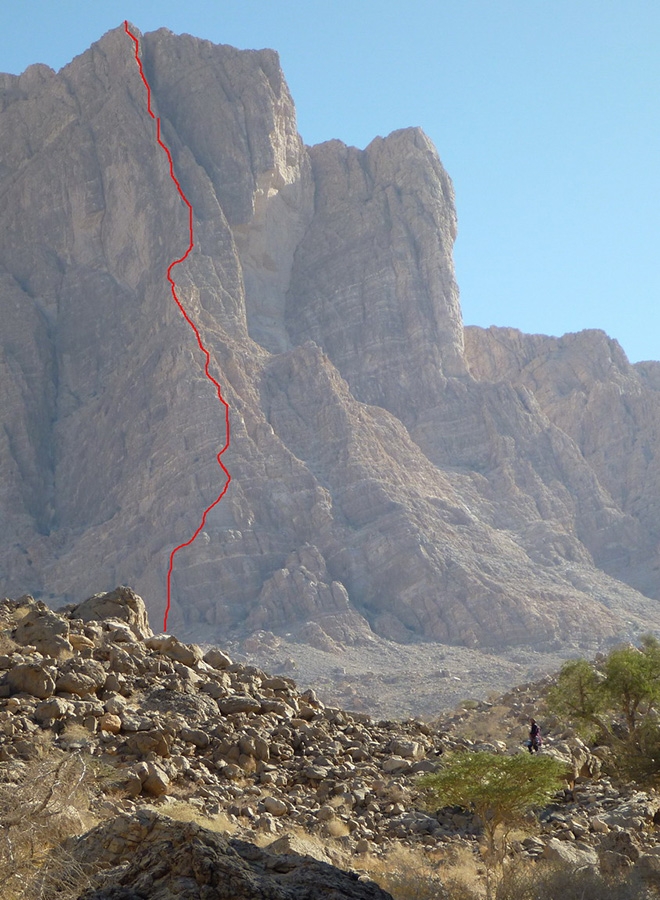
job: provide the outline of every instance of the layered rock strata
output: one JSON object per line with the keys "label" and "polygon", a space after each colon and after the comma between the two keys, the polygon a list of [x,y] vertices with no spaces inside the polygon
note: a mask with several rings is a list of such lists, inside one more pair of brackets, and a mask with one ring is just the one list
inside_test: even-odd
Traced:
{"label": "layered rock strata", "polygon": [[[404,129],[358,150],[334,141],[307,149],[297,134],[293,104],[273,51],[242,51],[162,30],[140,37],[142,61],[177,176],[194,209],[195,251],[175,270],[181,298],[199,328],[231,411],[231,444],[223,458],[233,482],[196,541],[176,556],[171,625],[192,635],[245,634],[255,628],[324,630],[353,644],[376,638],[441,641],[476,646],[601,642],[659,625],[658,590],[654,430],[659,408],[658,375],[651,364],[633,370],[621,356],[603,367],[599,343],[576,337],[589,359],[578,377],[573,356],[548,350],[552,340],[520,337],[505,354],[499,340],[468,329],[466,350],[451,255],[456,224],[451,184],[432,145],[419,129]],[[4,323],[0,345],[0,580],[8,594],[28,589],[53,603],[75,601],[128,580],[146,596],[153,617],[163,612],[169,552],[190,537],[225,480],[214,459],[226,438],[223,412],[204,374],[194,338],[172,301],[164,273],[188,242],[186,213],[156,139],[129,37],[120,26],[57,73],[38,65],[0,80],[0,301]]]}

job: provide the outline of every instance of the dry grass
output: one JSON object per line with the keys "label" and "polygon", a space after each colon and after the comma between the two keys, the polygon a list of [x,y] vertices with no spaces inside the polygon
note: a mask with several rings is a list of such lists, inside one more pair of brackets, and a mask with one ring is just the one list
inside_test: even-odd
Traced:
{"label": "dry grass", "polygon": [[68,722],[59,737],[69,742],[80,741],[86,742],[90,740],[91,734],[87,728],[81,724],[73,722]]}
{"label": "dry grass", "polygon": [[617,876],[605,876],[587,866],[576,869],[540,861],[538,862],[521,862],[505,867],[500,877],[494,894],[495,900],[651,900],[660,896],[654,889],[643,884],[635,871]]}
{"label": "dry grass", "polygon": [[[486,900],[486,870],[478,854],[463,846],[454,848],[450,846],[431,853],[400,847],[383,858],[367,857],[359,867],[396,900]],[[602,875],[597,871],[584,866],[576,870],[544,861],[510,860],[503,868],[491,873],[491,897],[495,900],[658,900],[660,893],[657,887],[643,884],[635,871],[625,872],[618,877]]]}
{"label": "dry grass", "polygon": [[527,734],[527,723],[518,716],[512,715],[511,709],[505,705],[497,704],[486,711],[480,711],[476,714],[472,715],[457,727],[457,734],[475,742],[486,741],[501,741],[509,743],[518,739],[523,740]]}
{"label": "dry grass", "polygon": [[394,900],[482,900],[485,895],[483,884],[484,869],[477,855],[465,847],[448,847],[430,853],[398,845],[384,857],[366,857],[360,867],[374,881],[391,894]]}
{"label": "dry grass", "polygon": [[174,820],[182,822],[193,822],[213,832],[225,834],[234,834],[237,829],[236,823],[231,822],[228,816],[223,812],[209,817],[196,806],[185,800],[178,800],[162,809],[163,813]]}

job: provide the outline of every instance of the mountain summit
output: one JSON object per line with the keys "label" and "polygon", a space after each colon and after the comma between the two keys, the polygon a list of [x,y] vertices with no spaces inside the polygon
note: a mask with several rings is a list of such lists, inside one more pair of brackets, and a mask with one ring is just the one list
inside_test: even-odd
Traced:
{"label": "mountain summit", "polygon": [[[211,370],[230,406],[231,444],[223,458],[233,482],[196,541],[177,555],[173,576],[172,624],[192,637],[300,630],[333,643],[432,641],[495,649],[518,644],[590,646],[659,626],[660,362],[631,366],[617,343],[598,331],[553,338],[500,329],[463,328],[451,253],[457,224],[451,183],[430,140],[418,128],[400,130],[359,150],[334,141],[306,148],[297,133],[294,107],[274,51],[242,51],[162,29],[139,37],[142,64],[178,180],[193,207],[195,249],[175,271],[179,294],[211,354]],[[190,537],[225,481],[215,456],[226,440],[225,422],[192,333],[173,302],[165,274],[189,243],[187,214],[159,145],[130,40],[122,25],[57,73],[37,64],[19,76],[0,75],[0,538],[0,585],[9,596],[29,592],[49,602],[79,602],[95,590],[129,582],[146,598],[153,621],[163,614],[169,552]]]}

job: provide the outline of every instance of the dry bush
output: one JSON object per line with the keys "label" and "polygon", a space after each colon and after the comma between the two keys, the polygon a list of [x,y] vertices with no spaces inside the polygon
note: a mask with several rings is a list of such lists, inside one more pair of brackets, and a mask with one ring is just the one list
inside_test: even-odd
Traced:
{"label": "dry bush", "polygon": [[618,877],[601,875],[597,870],[584,866],[577,869],[540,861],[515,863],[504,868],[495,891],[495,900],[650,900],[659,896],[650,888],[643,885],[635,872],[624,874]]}
{"label": "dry bush", "polygon": [[430,864],[421,852],[411,851],[386,858],[366,861],[363,867],[372,879],[391,894],[394,900],[485,900],[487,895],[497,900],[657,900],[660,895],[655,889],[642,883],[634,870],[618,877],[602,875],[597,871],[585,866],[577,869],[541,861],[514,861],[492,876],[489,895],[486,890],[485,871],[477,856],[463,847],[445,860]]}
{"label": "dry bush", "polygon": [[514,715],[509,707],[496,703],[489,709],[485,711],[481,710],[473,714],[464,722],[457,725],[456,734],[467,738],[475,742],[489,742],[497,740],[510,744],[519,740],[523,741],[527,735],[528,728],[527,723],[520,721],[520,715]]}
{"label": "dry bush", "polygon": [[3,900],[48,900],[56,897],[63,900],[77,897],[88,880],[61,846],[66,838],[83,832],[93,823],[89,810],[90,775],[82,755],[53,753],[43,758],[5,768],[4,773],[8,780],[0,785],[0,879]]}

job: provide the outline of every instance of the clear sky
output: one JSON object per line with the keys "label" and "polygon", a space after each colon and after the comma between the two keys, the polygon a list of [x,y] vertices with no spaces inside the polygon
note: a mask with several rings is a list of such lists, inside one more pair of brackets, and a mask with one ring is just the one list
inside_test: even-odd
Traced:
{"label": "clear sky", "polygon": [[0,71],[18,73],[32,62],[44,62],[57,69],[126,18],[143,31],[164,27],[243,48],[271,47],[278,50],[297,107],[299,131],[308,144],[336,137],[363,148],[372,138],[409,125],[420,125],[434,142],[455,186],[459,226],[455,257],[465,324],[513,326],[527,332],[555,334],[599,327],[620,341],[631,361],[660,358],[660,0],[321,0],[21,0],[5,2],[0,40]]}

